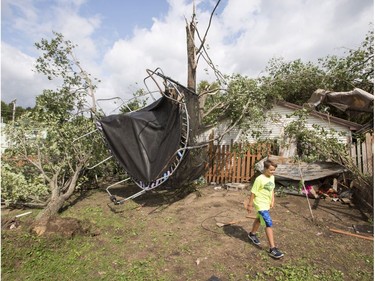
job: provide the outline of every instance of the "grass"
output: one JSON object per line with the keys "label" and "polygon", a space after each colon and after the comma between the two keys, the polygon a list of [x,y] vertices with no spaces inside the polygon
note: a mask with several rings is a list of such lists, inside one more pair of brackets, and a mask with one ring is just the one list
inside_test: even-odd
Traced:
{"label": "grass", "polygon": [[156,257],[150,257],[143,259],[127,260],[124,258],[119,260],[119,254],[122,250],[120,245],[115,253],[107,244],[100,247],[85,237],[76,237],[72,239],[54,238],[38,238],[34,236],[21,234],[14,237],[14,232],[11,239],[5,235],[2,244],[2,280],[70,280],[127,280],[131,281],[142,280],[172,280],[159,275],[159,267],[163,266],[162,258]]}
{"label": "grass", "polygon": [[338,270],[329,270],[323,271],[313,266],[306,264],[302,264],[296,265],[286,264],[280,267],[271,267],[266,270],[262,273],[258,274],[254,280],[281,280],[298,281],[302,280],[309,281],[319,280],[326,281],[344,281],[344,276],[342,272]]}
{"label": "grass", "polygon": [[[168,273],[159,271],[166,265],[164,259],[156,255],[150,255],[146,258],[131,260],[121,259],[119,253],[123,251],[120,244],[117,254],[105,244],[98,248],[96,243],[92,243],[87,237],[76,237],[72,239],[54,238],[42,238],[27,234],[18,234],[12,233],[12,239],[6,235],[3,239],[2,264],[2,280],[120,280],[138,281],[146,280],[174,280]],[[218,272],[227,273],[230,280],[288,280],[292,281],[307,280],[339,281],[344,280],[342,272],[338,270],[321,270],[304,262],[297,264],[285,264],[281,266],[272,266],[254,276],[247,275],[241,276],[234,272],[228,272],[226,265],[218,263],[214,265]],[[358,280],[368,280],[362,271],[357,272]],[[113,236],[111,241],[115,241],[117,236]]]}

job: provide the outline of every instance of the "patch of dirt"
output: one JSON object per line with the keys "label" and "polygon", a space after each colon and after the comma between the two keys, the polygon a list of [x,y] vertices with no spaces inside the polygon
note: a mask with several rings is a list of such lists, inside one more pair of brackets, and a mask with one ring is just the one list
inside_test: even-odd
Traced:
{"label": "patch of dirt", "polygon": [[[268,268],[286,265],[310,265],[320,273],[324,272],[341,271],[345,280],[373,280],[373,241],[333,232],[332,228],[354,234],[353,225],[371,226],[366,217],[356,208],[347,204],[322,199],[318,202],[313,199],[292,195],[276,197],[275,207],[270,211],[274,222],[274,234],[277,247],[286,254],[281,260],[275,260],[267,255],[268,245],[263,227],[259,230],[260,247],[250,244],[247,235],[254,219],[248,218],[242,202],[248,194],[247,190],[237,190],[216,189],[212,186],[206,186],[180,200],[175,198],[172,191],[149,192],[121,205],[113,205],[105,191],[96,191],[67,210],[67,217],[71,213],[82,214],[89,209],[100,214],[100,219],[115,220],[116,227],[106,226],[105,231],[114,235],[127,237],[122,245],[120,253],[114,248],[119,260],[135,261],[150,258],[160,259],[164,261],[158,270],[173,280],[239,280],[253,280],[258,272],[264,272]],[[112,192],[120,199],[135,193],[136,187],[119,187]],[[102,247],[106,243],[104,235],[99,234],[89,238]],[[104,227],[96,220],[96,228]],[[233,223],[219,227],[218,223]],[[311,215],[308,200],[312,209]]]}

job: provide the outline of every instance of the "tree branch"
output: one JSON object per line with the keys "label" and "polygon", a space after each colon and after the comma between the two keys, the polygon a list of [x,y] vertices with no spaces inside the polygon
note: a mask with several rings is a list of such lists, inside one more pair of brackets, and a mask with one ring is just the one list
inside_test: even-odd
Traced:
{"label": "tree branch", "polygon": [[218,136],[219,137],[214,139],[217,139],[219,143],[220,142],[224,135],[231,131],[234,127],[238,125],[239,121],[240,122],[247,112],[247,110],[249,107],[251,101],[250,97],[247,102],[242,111],[241,115],[232,125],[232,126],[227,127],[227,128],[222,134]]}
{"label": "tree branch", "polygon": [[216,10],[218,6],[221,1],[222,0],[218,0],[218,1],[215,6],[212,12],[211,13],[208,26],[207,27],[206,31],[204,35],[203,39],[201,39],[198,32],[197,33],[199,40],[200,38],[201,44],[197,49],[197,53],[196,51],[197,54],[201,52],[199,51],[203,48],[204,44],[205,41],[209,30],[211,25],[212,20],[214,13]]}
{"label": "tree branch", "polygon": [[216,104],[212,107],[206,112],[202,114],[202,118],[206,117],[208,115],[213,111],[218,108],[222,108],[224,105],[224,103],[222,102],[220,102]]}

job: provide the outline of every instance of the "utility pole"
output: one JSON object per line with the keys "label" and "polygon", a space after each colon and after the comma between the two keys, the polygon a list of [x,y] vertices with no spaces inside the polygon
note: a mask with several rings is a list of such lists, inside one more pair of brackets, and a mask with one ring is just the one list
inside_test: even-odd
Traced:
{"label": "utility pole", "polygon": [[12,119],[13,125],[15,121],[15,117],[16,103],[17,99],[15,99],[10,103],[13,103]]}

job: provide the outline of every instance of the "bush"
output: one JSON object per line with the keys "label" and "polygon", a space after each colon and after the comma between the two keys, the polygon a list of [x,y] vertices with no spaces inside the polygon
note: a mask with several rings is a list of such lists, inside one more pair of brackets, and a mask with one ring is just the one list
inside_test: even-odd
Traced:
{"label": "bush", "polygon": [[37,178],[33,180],[27,180],[23,174],[19,172],[12,171],[11,167],[7,164],[3,164],[1,168],[1,197],[2,201],[8,206],[15,205],[22,203],[28,202],[39,203],[44,200],[46,196],[50,192],[48,186],[43,183],[41,178]]}

